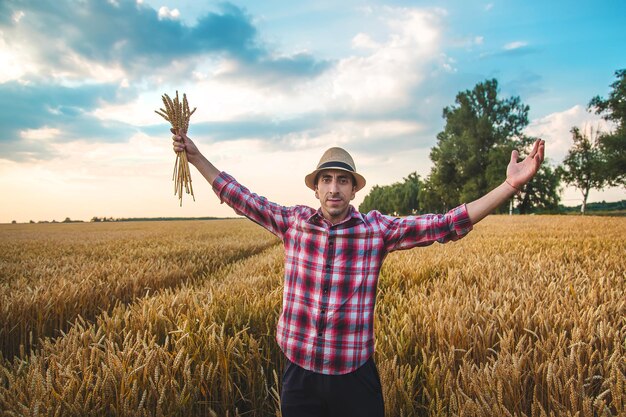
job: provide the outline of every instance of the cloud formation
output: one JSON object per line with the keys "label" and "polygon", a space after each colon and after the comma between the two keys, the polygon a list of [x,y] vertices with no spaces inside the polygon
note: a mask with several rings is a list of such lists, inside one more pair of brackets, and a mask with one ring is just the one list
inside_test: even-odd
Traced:
{"label": "cloud formation", "polygon": [[[318,76],[294,82],[282,80],[288,87],[266,89],[253,84],[263,77],[250,75],[251,88],[244,88],[240,85],[224,85],[229,79],[219,75],[194,82],[194,95],[202,97],[215,97],[219,104],[207,103],[210,109],[202,108],[193,124],[193,134],[209,135],[211,141],[227,141],[241,139],[258,139],[266,141],[268,148],[279,145],[293,149],[341,144],[350,148],[372,151],[382,146],[391,151],[401,149],[429,146],[435,132],[425,132],[426,121],[437,120],[444,105],[438,101],[439,94],[452,86],[443,87],[440,75],[449,73],[453,61],[441,53],[441,34],[445,12],[437,9],[425,10],[385,7],[376,10],[378,27],[384,29],[384,33],[359,32],[352,36],[352,50]],[[431,78],[429,83],[423,83],[427,76]]]}
{"label": "cloud formation", "polygon": [[568,109],[560,112],[552,113],[535,120],[527,127],[525,131],[528,135],[543,138],[546,142],[546,155],[552,162],[560,164],[567,154],[573,143],[571,131],[572,127],[577,127],[584,132],[589,132],[589,129],[599,130],[605,132],[611,131],[614,127],[614,125],[604,120],[599,116],[589,112],[582,105],[576,105]]}
{"label": "cloud formation", "polygon": [[[61,58],[49,59],[46,64],[54,70],[48,73],[38,72],[0,85],[4,105],[19,104],[0,119],[7,128],[0,140],[0,157],[21,160],[43,159],[54,156],[55,147],[50,144],[79,140],[110,142],[126,140],[137,131],[156,135],[163,134],[163,126],[155,116],[153,125],[137,122],[147,110],[139,84],[148,84],[145,90],[173,84],[197,97],[192,103],[201,107],[192,124],[194,134],[207,135],[215,142],[247,139],[267,141],[268,149],[276,147],[296,149],[333,143],[349,144],[355,149],[371,150],[384,144],[389,150],[428,146],[415,138],[417,133],[424,134],[425,121],[438,116],[442,105],[431,101],[440,91],[437,74],[450,72],[453,60],[441,54],[440,41],[444,11],[437,9],[377,8],[377,20],[385,30],[383,34],[357,33],[352,40],[353,53],[333,62],[318,59],[305,52],[281,55],[264,47],[250,17],[234,5],[224,4],[220,11],[206,14],[192,27],[186,27],[171,9],[157,11],[141,4],[122,2],[117,4],[88,3],[83,11],[71,11],[70,16],[81,14],[80,19],[61,30],[62,47],[79,57],[73,60],[86,64],[72,69]],[[19,21],[55,20],[67,2],[45,8],[20,9],[26,15]],[[99,21],[122,21],[121,15],[130,15],[129,19],[113,34],[100,28],[86,29]],[[145,39],[134,32],[137,25],[144,25],[141,31],[157,33],[152,39]],[[172,43],[176,39],[186,45],[178,48]],[[432,78],[428,85],[422,84],[427,74]],[[86,40],[72,34],[82,31]],[[162,62],[169,71],[158,71]],[[426,132],[425,136],[434,137],[434,132]],[[13,31],[23,30],[13,24]],[[43,137],[34,142],[33,136]]]}
{"label": "cloud formation", "polygon": [[162,9],[158,11],[141,3],[129,0],[103,1],[99,0],[42,2],[34,0],[0,2],[0,60],[4,65],[0,69],[0,104],[8,111],[0,115],[3,131],[0,135],[0,158],[16,160],[46,158],[50,150],[43,144],[31,145],[21,132],[43,129],[58,129],[61,133],[49,138],[50,142],[81,138],[96,141],[125,140],[121,130],[129,128],[125,124],[95,118],[91,113],[100,105],[108,103],[125,104],[135,99],[142,91],[164,83],[178,83],[189,78],[193,70],[208,57],[227,59],[234,63],[223,76],[236,80],[249,78],[254,73],[257,81],[274,83],[278,79],[314,78],[328,68],[328,63],[303,52],[286,56],[278,56],[263,44],[251,19],[243,9],[228,3],[222,3],[219,8],[200,17],[192,27],[181,22],[178,10]]}
{"label": "cloud formation", "polygon": [[96,141],[116,142],[123,140],[125,132],[134,130],[131,126],[115,121],[102,121],[88,114],[105,100],[114,100],[116,95],[116,87],[107,84],[87,85],[72,87],[39,83],[22,84],[13,81],[0,84],[0,106],[3,110],[0,114],[0,124],[3,128],[0,134],[0,158],[22,161],[45,159],[55,156],[51,143],[61,143],[84,138],[89,138]]}

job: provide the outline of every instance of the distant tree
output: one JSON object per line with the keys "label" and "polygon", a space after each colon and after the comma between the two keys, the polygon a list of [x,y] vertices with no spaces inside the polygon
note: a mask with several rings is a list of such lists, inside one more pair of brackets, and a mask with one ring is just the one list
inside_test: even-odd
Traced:
{"label": "distant tree", "polygon": [[16,220],[11,220],[13,221],[10,223],[15,224],[17,223]]}
{"label": "distant tree", "polygon": [[29,221],[30,224],[34,224],[36,222],[32,220]]}
{"label": "distant tree", "polygon": [[417,213],[419,209],[419,203],[418,198],[422,182],[418,174],[415,172],[409,174],[406,178],[403,178],[403,182],[396,184],[394,191],[393,189],[394,199],[394,210],[397,215],[403,215],[401,216],[411,215]]}
{"label": "distant tree", "polygon": [[523,192],[515,198],[518,201],[517,208],[520,214],[528,214],[536,212],[558,212],[560,201],[560,194],[561,170],[558,168],[552,168],[547,163],[543,163],[536,175],[526,185]]}
{"label": "distant tree", "polygon": [[388,214],[394,212],[390,200],[386,197],[389,195],[388,190],[389,186],[382,186],[374,185],[368,194],[364,198],[363,202],[359,206],[359,211],[366,213],[372,210],[377,210],[384,214]]}
{"label": "distant tree", "polygon": [[446,201],[433,183],[432,178],[429,176],[423,183],[419,196],[418,196],[420,212],[423,213],[438,213],[446,211],[447,207],[449,207]]}
{"label": "distant tree", "polygon": [[70,223],[73,221],[68,217],[67,216],[63,222],[64,223]]}
{"label": "distant tree", "polygon": [[431,150],[430,157],[434,164],[425,188],[430,195],[423,197],[423,201],[433,205],[442,205],[441,209],[445,210],[464,202],[475,200],[488,192],[502,182],[512,149],[524,149],[534,140],[521,133],[528,124],[528,106],[523,104],[518,96],[505,99],[498,98],[498,80],[492,79],[477,84],[474,89],[458,93],[454,105],[444,109],[443,113],[446,123],[444,130],[437,135],[437,143]]}
{"label": "distant tree", "polygon": [[571,130],[573,142],[574,142],[563,162],[560,174],[566,184],[572,185],[580,190],[583,196],[583,200],[580,212],[584,215],[590,189],[602,190],[608,184],[607,177],[603,171],[603,157],[600,147],[598,131],[591,129],[589,134],[586,132],[581,133],[578,127],[573,127]]}
{"label": "distant tree", "polygon": [[606,178],[607,184],[613,186],[626,186],[626,69],[622,69],[615,72],[617,79],[611,86],[612,90],[607,99],[597,96],[592,99],[587,108],[594,111],[608,121],[615,123],[616,127],[615,131],[601,134],[599,138],[598,143],[604,161],[602,170]]}
{"label": "distant tree", "polygon": [[362,212],[368,212],[372,210],[377,210],[382,213],[403,216],[417,213],[419,208],[419,202],[418,198],[422,182],[419,176],[414,172],[400,182],[391,185],[381,186],[375,185],[365,197],[358,210]]}

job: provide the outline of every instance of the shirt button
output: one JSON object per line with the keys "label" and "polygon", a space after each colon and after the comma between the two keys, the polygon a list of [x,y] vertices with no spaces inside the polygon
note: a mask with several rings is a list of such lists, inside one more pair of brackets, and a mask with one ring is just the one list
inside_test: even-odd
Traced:
{"label": "shirt button", "polygon": [[321,311],[322,316],[324,313],[325,315],[325,311],[323,308]]}
{"label": "shirt button", "polygon": [[326,285],[323,289],[323,293],[326,293],[324,294],[328,293],[328,288]]}
{"label": "shirt button", "polygon": [[318,334],[318,337],[322,337],[322,332],[318,332],[317,336]]}

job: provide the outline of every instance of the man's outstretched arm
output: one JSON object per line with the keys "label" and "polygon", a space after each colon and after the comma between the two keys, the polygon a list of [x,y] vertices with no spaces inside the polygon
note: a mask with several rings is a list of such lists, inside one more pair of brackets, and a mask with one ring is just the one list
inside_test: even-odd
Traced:
{"label": "man's outstretched arm", "polygon": [[528,182],[534,177],[544,159],[544,151],[545,141],[539,139],[535,142],[532,150],[528,156],[521,162],[517,161],[519,154],[517,150],[512,151],[511,158],[507,168],[507,176],[505,181],[500,185],[482,197],[472,202],[467,204],[467,209],[468,215],[472,224],[476,224],[490,213],[509,199],[520,190]]}
{"label": "man's outstretched arm", "polygon": [[211,185],[220,173],[220,171],[209,161],[200,152],[192,140],[187,137],[185,133],[177,134],[177,132],[172,129],[171,130],[173,134],[173,148],[175,152],[179,152],[186,151],[188,160],[205,178]]}
{"label": "man's outstretched arm", "polygon": [[272,202],[265,198],[254,193],[239,183],[230,175],[217,169],[198,149],[192,140],[187,137],[185,133],[178,134],[173,130],[173,148],[175,152],[186,151],[188,160],[205,178],[210,184],[214,192],[219,198],[220,202],[228,205],[238,214],[248,218],[282,239],[292,223],[291,219],[293,215],[292,207],[286,207]]}

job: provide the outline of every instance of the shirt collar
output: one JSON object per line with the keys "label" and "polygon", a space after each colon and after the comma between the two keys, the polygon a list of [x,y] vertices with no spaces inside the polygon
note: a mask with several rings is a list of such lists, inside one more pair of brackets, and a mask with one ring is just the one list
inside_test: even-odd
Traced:
{"label": "shirt collar", "polygon": [[[336,224],[342,224],[354,219],[358,220],[356,221],[364,222],[363,215],[359,212],[351,205],[349,205],[349,210],[348,214],[344,220]],[[312,223],[321,223],[324,219],[323,214],[320,207],[318,210],[313,213],[307,220],[307,222]]]}

